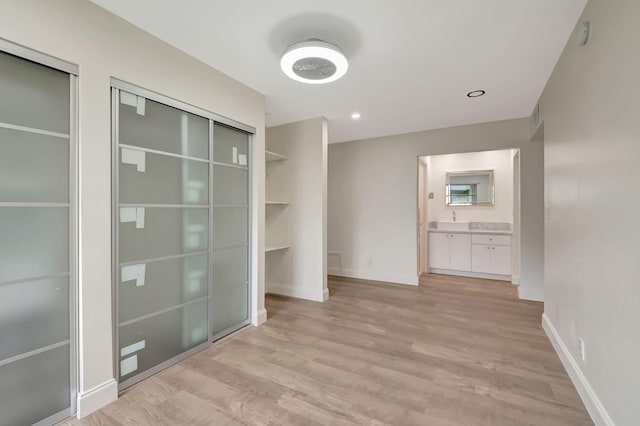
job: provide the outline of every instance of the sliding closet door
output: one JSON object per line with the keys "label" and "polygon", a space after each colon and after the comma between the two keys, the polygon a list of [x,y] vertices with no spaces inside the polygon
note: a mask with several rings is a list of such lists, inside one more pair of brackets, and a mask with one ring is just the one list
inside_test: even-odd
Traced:
{"label": "sliding closet door", "polygon": [[249,217],[249,134],[240,130],[215,123],[214,127],[213,172],[213,227],[211,325],[214,340],[227,334],[249,323],[249,240],[250,236]]}
{"label": "sliding closet door", "polygon": [[123,388],[152,374],[208,344],[208,331],[210,232],[210,120],[130,92],[114,89],[114,135],[117,136],[115,157],[116,195],[116,246],[117,268],[116,272],[118,364],[120,387]]}
{"label": "sliding closet door", "polygon": [[113,80],[114,196],[114,275],[116,314],[117,367],[121,390],[206,347],[209,343],[249,323],[249,212],[250,128],[238,129],[227,119],[117,80]]}
{"label": "sliding closet door", "polygon": [[[0,51],[0,425],[27,425],[39,422],[52,424],[72,415],[75,383],[72,379],[74,288],[74,252],[73,237],[75,225],[72,171],[75,159],[73,115],[75,75],[8,54]],[[24,56],[46,60],[42,55],[26,51]],[[23,51],[14,47],[12,51]]]}

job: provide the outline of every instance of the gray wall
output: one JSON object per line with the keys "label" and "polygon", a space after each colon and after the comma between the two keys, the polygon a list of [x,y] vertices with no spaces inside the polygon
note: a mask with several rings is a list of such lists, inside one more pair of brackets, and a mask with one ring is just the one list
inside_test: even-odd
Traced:
{"label": "gray wall", "polygon": [[[347,276],[417,285],[417,160],[418,156],[513,148],[521,148],[522,179],[538,187],[533,193],[531,202],[542,204],[542,159],[540,143],[529,141],[529,124],[526,118],[443,129],[329,145],[328,247],[330,258],[342,257],[341,271],[331,268],[330,272]],[[538,239],[544,233],[541,210],[537,219],[535,215],[522,218],[522,243],[536,258],[542,259],[543,248]],[[525,294],[536,295],[540,300],[543,292],[541,261],[535,270],[529,269],[519,278]]]}
{"label": "gray wall", "polygon": [[[600,411],[593,399],[586,404],[604,425],[603,409],[617,425],[638,425],[640,414],[640,250],[638,245],[640,240],[640,197],[637,192],[640,181],[640,57],[638,50],[640,43],[640,0],[591,0],[580,21],[590,21],[592,29],[588,45],[580,47],[571,38],[541,98],[541,112],[544,123],[545,167],[545,315],[585,379],[578,389],[588,385],[602,406]],[[585,339],[586,361],[580,360],[578,337]]]}

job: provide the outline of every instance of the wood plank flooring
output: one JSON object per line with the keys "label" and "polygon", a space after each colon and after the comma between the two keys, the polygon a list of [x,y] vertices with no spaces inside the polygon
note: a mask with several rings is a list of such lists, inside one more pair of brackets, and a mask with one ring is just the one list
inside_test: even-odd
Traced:
{"label": "wood plank flooring", "polygon": [[69,420],[66,425],[354,425],[588,425],[592,422],[540,325],[543,307],[541,303],[517,300],[516,286],[501,282],[439,275],[424,275],[419,287],[389,284],[334,277],[329,278],[330,299],[324,304],[271,295],[267,297],[268,321],[259,328],[251,327],[129,389],[115,402],[82,420]]}

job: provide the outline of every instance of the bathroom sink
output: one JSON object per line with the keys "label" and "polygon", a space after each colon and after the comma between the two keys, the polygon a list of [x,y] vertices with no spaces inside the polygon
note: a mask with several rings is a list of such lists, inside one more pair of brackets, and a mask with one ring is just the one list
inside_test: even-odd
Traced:
{"label": "bathroom sink", "polygon": [[462,231],[469,230],[469,222],[437,221],[437,229],[447,231]]}

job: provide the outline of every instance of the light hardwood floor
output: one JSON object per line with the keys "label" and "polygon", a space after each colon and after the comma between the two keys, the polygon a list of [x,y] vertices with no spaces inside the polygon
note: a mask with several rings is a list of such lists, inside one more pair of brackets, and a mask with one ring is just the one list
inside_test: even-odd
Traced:
{"label": "light hardwood floor", "polygon": [[68,425],[345,425],[586,425],[592,422],[540,325],[543,307],[541,303],[518,301],[515,286],[502,282],[437,275],[424,275],[419,287],[378,283],[335,277],[329,279],[331,298],[324,304],[271,295],[267,297],[268,321],[259,328],[251,327],[129,389],[115,402],[82,420],[70,420]]}

